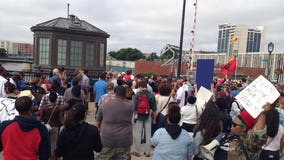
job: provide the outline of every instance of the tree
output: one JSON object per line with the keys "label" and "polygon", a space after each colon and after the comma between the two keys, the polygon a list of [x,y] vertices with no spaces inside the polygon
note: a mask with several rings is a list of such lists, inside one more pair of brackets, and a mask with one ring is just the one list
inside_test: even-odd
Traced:
{"label": "tree", "polygon": [[135,48],[134,49],[132,48],[123,48],[116,52],[114,51],[109,52],[109,54],[110,56],[119,60],[133,61],[141,59],[145,59],[145,57],[140,50],[139,50]]}
{"label": "tree", "polygon": [[153,52],[145,59],[149,61],[154,61],[155,59],[159,59],[159,58],[155,52]]}
{"label": "tree", "polygon": [[7,57],[7,52],[4,48],[0,48],[0,57]]}

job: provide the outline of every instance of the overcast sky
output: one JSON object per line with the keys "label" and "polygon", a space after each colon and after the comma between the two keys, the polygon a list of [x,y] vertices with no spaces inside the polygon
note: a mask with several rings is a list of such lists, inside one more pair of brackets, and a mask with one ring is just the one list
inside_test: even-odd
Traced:
{"label": "overcast sky", "polygon": [[[67,17],[67,3],[70,3],[70,14],[73,14],[110,34],[108,41],[108,51],[116,51],[122,48],[130,47],[135,48],[147,53],[155,52],[160,53],[163,47],[167,44],[179,45],[180,36],[181,20],[183,0],[1,0],[0,7],[0,39],[18,42],[33,43],[33,34],[30,29],[34,25],[59,17]],[[284,0],[198,0],[197,21],[196,29],[195,50],[213,51],[217,51],[217,46],[218,24],[229,23],[245,24],[252,28],[263,25],[266,30],[265,38],[266,46],[271,40],[275,45],[275,52],[284,52]],[[195,0],[187,0],[186,9],[184,39],[183,48],[188,50],[191,38],[190,32],[192,30],[194,11],[193,4]]]}

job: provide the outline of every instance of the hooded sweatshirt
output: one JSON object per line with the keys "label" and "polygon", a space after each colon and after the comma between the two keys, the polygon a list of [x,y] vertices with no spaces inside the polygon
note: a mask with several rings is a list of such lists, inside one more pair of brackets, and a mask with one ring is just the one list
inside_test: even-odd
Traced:
{"label": "hooded sweatshirt", "polygon": [[102,149],[102,145],[100,137],[98,130],[98,128],[85,122],[73,130],[67,131],[69,130],[63,129],[58,138],[57,145],[55,151],[55,155],[58,157],[63,157],[64,160],[76,160],[80,159],[89,160],[94,160],[94,154],[93,150],[97,151],[95,152],[100,152]]}
{"label": "hooded sweatshirt", "polygon": [[4,150],[3,151],[3,156],[5,160],[15,159],[28,160],[36,160],[38,159],[43,160],[47,160],[50,156],[50,147],[48,141],[48,132],[45,126],[39,121],[34,119],[22,117],[17,115],[14,120],[5,121],[0,124],[0,134],[1,136],[0,151]]}

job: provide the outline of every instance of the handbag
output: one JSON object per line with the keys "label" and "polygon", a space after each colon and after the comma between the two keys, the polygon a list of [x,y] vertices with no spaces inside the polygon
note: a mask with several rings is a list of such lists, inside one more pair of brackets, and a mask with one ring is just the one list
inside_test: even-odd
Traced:
{"label": "handbag", "polygon": [[51,133],[52,128],[50,124],[49,124],[52,117],[54,113],[57,106],[56,104],[52,111],[50,116],[46,124],[45,125],[49,133],[50,131]]}

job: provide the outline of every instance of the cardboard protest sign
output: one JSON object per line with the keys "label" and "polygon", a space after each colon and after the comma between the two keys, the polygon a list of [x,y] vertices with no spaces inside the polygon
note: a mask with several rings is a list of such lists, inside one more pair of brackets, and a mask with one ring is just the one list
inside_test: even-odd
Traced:
{"label": "cardboard protest sign", "polygon": [[202,86],[201,86],[197,93],[196,97],[197,99],[196,104],[199,108],[203,108],[205,107],[204,105],[209,101],[213,94],[210,90],[207,89]]}
{"label": "cardboard protest sign", "polygon": [[270,103],[272,104],[280,95],[280,94],[277,90],[272,83],[269,82],[266,78],[261,75],[259,77],[252,82],[243,90],[235,97],[240,104],[246,109],[251,116],[255,118],[261,113],[263,109],[262,108],[266,103]]}

